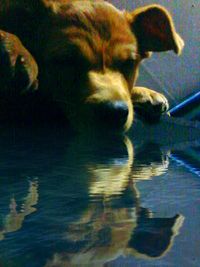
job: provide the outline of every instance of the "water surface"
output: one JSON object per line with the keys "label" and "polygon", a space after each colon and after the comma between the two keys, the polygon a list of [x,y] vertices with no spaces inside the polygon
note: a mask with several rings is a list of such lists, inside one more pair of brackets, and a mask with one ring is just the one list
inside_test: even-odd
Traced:
{"label": "water surface", "polygon": [[164,124],[153,127],[137,127],[127,136],[80,135],[69,133],[67,129],[49,127],[33,129],[10,127],[0,129],[0,266],[23,267],[100,266],[200,266],[199,248],[200,244],[200,174],[200,164],[199,160],[200,144],[198,139],[200,131],[172,124]]}

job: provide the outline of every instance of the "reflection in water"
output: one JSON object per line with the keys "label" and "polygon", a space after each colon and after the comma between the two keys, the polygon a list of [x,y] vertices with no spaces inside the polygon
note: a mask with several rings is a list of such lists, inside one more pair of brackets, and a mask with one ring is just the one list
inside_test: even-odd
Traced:
{"label": "reflection in water", "polygon": [[[13,266],[28,266],[26,259],[33,257],[42,251],[42,256],[37,266],[53,267],[72,266],[101,266],[118,258],[130,256],[148,259],[158,258],[166,254],[169,250],[184,221],[184,217],[175,211],[173,217],[156,217],[151,209],[143,207],[138,184],[141,180],[145,181],[166,173],[169,165],[169,152],[162,152],[159,145],[151,143],[143,144],[137,142],[133,145],[130,139],[119,137],[95,138],[94,136],[74,137],[66,138],[66,133],[58,133],[53,131],[40,134],[31,133],[29,137],[26,132],[15,133],[14,145],[0,140],[2,147],[0,154],[0,163],[4,157],[9,164],[4,169],[0,169],[0,175],[5,175],[9,168],[9,176],[17,176],[24,172],[26,177],[39,177],[30,181],[28,192],[25,198],[14,196],[9,192],[2,193],[6,199],[10,196],[10,204],[8,213],[3,207],[3,221],[0,233],[1,242],[6,242],[9,233],[7,248],[15,246],[9,241],[15,238],[18,254],[23,256]],[[9,183],[13,183],[16,193],[25,187],[26,180],[17,181],[11,179]],[[30,223],[33,228],[32,233],[25,223],[31,213],[34,220]],[[24,230],[23,243],[19,241],[19,236],[13,234]],[[1,181],[1,188],[7,187],[8,181]],[[29,258],[23,248],[27,246],[30,253]],[[18,156],[18,161],[12,157],[15,152]],[[4,152],[3,143],[7,144]],[[5,201],[9,206],[9,199]],[[40,185],[38,192],[38,181]],[[19,208],[16,203],[20,203]]]}
{"label": "reflection in water", "polygon": [[[74,221],[68,225],[64,238],[72,244],[68,251],[65,251],[59,254],[55,254],[52,259],[47,262],[46,267],[59,266],[101,266],[121,256],[131,256],[143,258],[157,258],[163,256],[171,247],[174,239],[183,223],[184,219],[183,215],[176,215],[170,218],[156,218],[150,210],[141,206],[140,194],[135,184],[140,180],[150,179],[154,176],[158,176],[165,173],[169,164],[168,157],[168,153],[163,154],[157,144],[145,144],[140,148],[138,153],[134,155],[134,150],[132,142],[126,137],[122,142],[126,151],[126,157],[124,150],[121,156],[118,150],[118,157],[113,157],[104,158],[104,162],[101,162],[101,156],[98,163],[98,154],[96,154],[95,160],[86,162],[85,166],[89,177],[88,192],[90,197],[90,201],[87,207],[78,220]],[[102,148],[109,149],[107,142]]]}
{"label": "reflection in water", "polygon": [[3,225],[0,232],[0,240],[2,240],[5,238],[5,234],[19,230],[22,226],[25,219],[28,215],[36,211],[35,205],[37,204],[38,200],[38,185],[37,180],[35,180],[29,182],[29,187],[27,196],[24,199],[24,201],[19,211],[17,209],[17,203],[15,197],[12,197],[10,200],[9,210],[9,214],[6,215],[3,221]]}

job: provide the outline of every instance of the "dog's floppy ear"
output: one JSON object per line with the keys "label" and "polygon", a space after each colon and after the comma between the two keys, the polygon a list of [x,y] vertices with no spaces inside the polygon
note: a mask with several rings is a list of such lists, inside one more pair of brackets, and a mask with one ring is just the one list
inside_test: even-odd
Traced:
{"label": "dog's floppy ear", "polygon": [[163,7],[159,5],[150,5],[141,8],[137,8],[137,9],[130,13],[126,13],[128,20],[131,25],[132,30],[138,40],[139,48],[141,53],[146,53],[152,51],[158,52],[162,51],[173,50],[176,54],[180,55],[182,50],[184,46],[184,42],[180,36],[176,32],[171,16],[167,10]]}

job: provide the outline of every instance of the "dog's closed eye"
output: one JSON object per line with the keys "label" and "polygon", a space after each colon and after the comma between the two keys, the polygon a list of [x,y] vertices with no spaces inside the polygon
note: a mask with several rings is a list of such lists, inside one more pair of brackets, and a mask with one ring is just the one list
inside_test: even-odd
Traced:
{"label": "dog's closed eye", "polygon": [[124,60],[119,60],[119,59],[114,61],[113,64],[113,68],[119,71],[126,76],[132,72],[133,72],[136,62],[136,60],[131,57],[129,58],[128,58]]}
{"label": "dog's closed eye", "polygon": [[50,61],[58,67],[62,67],[61,68],[65,67],[76,68],[76,70],[81,69],[82,73],[85,69],[86,70],[90,69],[91,65],[91,63],[85,58],[77,52],[77,53],[62,55],[57,56],[53,57]]}

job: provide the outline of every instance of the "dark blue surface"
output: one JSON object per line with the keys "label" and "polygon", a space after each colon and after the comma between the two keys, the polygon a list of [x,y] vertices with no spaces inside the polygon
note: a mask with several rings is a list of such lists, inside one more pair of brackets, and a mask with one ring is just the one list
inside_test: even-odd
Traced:
{"label": "dark blue surface", "polygon": [[[123,137],[106,136],[91,134],[80,136],[71,133],[66,129],[57,129],[53,127],[39,129],[9,127],[0,129],[0,227],[0,266],[7,267],[100,266],[166,266],[199,266],[199,250],[197,245],[200,238],[198,228],[200,224],[199,208],[200,190],[200,180],[198,175],[173,159],[172,155],[193,155],[193,159],[189,158],[189,165],[195,163],[195,168],[199,167],[198,162],[194,158],[199,148],[199,130],[164,122],[156,126],[146,126],[139,124],[135,126],[129,137]],[[188,157],[183,156],[182,159],[187,165]]]}

